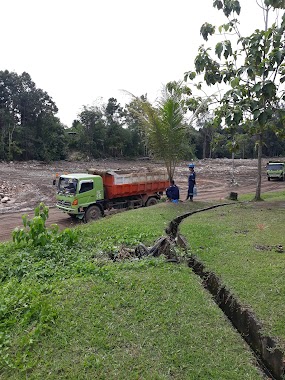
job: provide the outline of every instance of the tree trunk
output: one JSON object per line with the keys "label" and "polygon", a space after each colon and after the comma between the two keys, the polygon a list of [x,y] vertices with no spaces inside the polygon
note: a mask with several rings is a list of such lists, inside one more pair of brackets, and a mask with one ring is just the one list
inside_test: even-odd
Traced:
{"label": "tree trunk", "polygon": [[203,142],[203,159],[207,158],[206,157],[206,153],[207,139],[205,134]]}
{"label": "tree trunk", "polygon": [[262,134],[259,134],[258,145],[258,168],[257,181],[256,192],[254,200],[257,201],[261,201],[261,177],[262,159]]}
{"label": "tree trunk", "polygon": [[15,128],[15,126],[12,126],[10,130],[10,124],[8,127],[8,158],[9,160],[13,160],[12,143],[13,145],[13,135]]}
{"label": "tree trunk", "polygon": [[235,182],[235,172],[234,174],[235,164],[234,166],[235,162],[234,161],[235,157],[235,153],[233,151],[232,154],[232,176],[231,181],[233,185]]}
{"label": "tree trunk", "polygon": [[212,158],[212,149],[213,143],[212,145],[213,141],[213,138],[211,137],[209,145],[209,158]]}
{"label": "tree trunk", "polygon": [[[261,201],[261,171],[262,151],[262,142],[263,138],[262,133],[261,131],[258,136],[258,168],[257,181],[256,192],[254,200],[257,201]],[[265,29],[265,33],[268,29],[268,22],[269,10],[269,6],[266,6],[266,8],[264,8],[264,15]],[[266,56],[265,49],[263,51],[263,60],[265,61]],[[264,87],[265,81],[265,76],[263,73],[263,78],[262,82]],[[264,110],[265,108],[265,99],[263,104]]]}

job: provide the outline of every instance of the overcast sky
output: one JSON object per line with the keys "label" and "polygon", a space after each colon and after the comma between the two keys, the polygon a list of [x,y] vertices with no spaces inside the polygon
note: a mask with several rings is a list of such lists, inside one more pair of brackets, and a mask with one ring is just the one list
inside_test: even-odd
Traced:
{"label": "overcast sky", "polygon": [[[121,90],[126,90],[138,96],[147,93],[152,100],[159,96],[162,86],[169,81],[183,79],[184,72],[194,69],[194,61],[198,48],[203,42],[199,32],[201,26],[205,21],[219,25],[226,22],[223,14],[212,7],[212,0],[55,0],[0,0],[1,21],[0,25],[1,49],[0,70],[14,71],[20,75],[24,70],[29,73],[36,86],[46,91],[56,104],[59,110],[58,116],[64,124],[70,127],[83,105],[93,105],[101,96],[106,103],[109,97],[116,97],[121,104],[130,100]],[[241,0],[242,10],[242,26],[246,32],[251,31],[260,26],[261,14],[254,0]]]}

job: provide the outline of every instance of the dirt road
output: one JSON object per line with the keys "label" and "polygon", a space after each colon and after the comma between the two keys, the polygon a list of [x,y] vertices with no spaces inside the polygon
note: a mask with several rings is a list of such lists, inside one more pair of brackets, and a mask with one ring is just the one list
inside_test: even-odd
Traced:
{"label": "dirt road", "polygon": [[[11,234],[14,228],[22,225],[22,216],[25,212],[32,218],[34,209],[41,201],[50,207],[48,225],[54,223],[58,224],[60,228],[71,227],[81,222],[74,222],[66,215],[55,208],[55,188],[51,185],[56,173],[73,172],[86,172],[87,168],[94,167],[99,170],[114,169],[121,169],[140,170],[161,168],[162,164],[158,162],[144,161],[119,161],[97,160],[92,162],[73,162],[61,161],[49,165],[38,162],[10,163],[0,163],[0,193],[7,195],[10,200],[6,203],[0,205],[0,241],[6,241],[11,239]],[[257,160],[235,160],[234,181],[232,175],[232,160],[226,159],[207,159],[195,162],[196,168],[198,195],[196,200],[215,200],[224,199],[232,190],[239,194],[255,192],[256,182]],[[175,181],[180,188],[182,201],[186,198],[188,171],[187,162],[183,162],[176,168]],[[262,190],[264,192],[284,189],[285,183],[274,181],[267,181],[265,170],[267,159],[263,163]]]}

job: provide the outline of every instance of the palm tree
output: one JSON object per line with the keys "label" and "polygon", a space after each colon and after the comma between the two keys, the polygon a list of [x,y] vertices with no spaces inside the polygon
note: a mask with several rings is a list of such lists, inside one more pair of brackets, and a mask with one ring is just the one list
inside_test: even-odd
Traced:
{"label": "palm tree", "polygon": [[173,86],[173,82],[170,88],[167,84],[163,89],[161,97],[155,106],[145,99],[139,98],[135,98],[136,108],[135,112],[139,118],[140,122],[145,134],[150,150],[156,158],[163,160],[170,180],[173,179],[176,166],[178,162],[183,156],[187,150],[189,151],[189,145],[185,138],[186,136],[186,125],[184,121],[185,108],[183,106],[182,94],[180,90],[180,85]]}

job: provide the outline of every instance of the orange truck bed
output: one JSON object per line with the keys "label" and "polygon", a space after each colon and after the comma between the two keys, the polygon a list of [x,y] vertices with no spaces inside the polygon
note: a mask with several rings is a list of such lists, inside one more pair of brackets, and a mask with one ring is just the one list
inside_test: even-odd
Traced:
{"label": "orange truck bed", "polygon": [[117,171],[113,170],[103,171],[99,171],[95,169],[89,169],[88,172],[89,174],[100,175],[103,180],[104,189],[105,193],[105,198],[110,199],[126,197],[139,195],[161,193],[165,191],[169,184],[168,176],[166,172],[152,172],[148,171],[135,173],[126,171]]}

